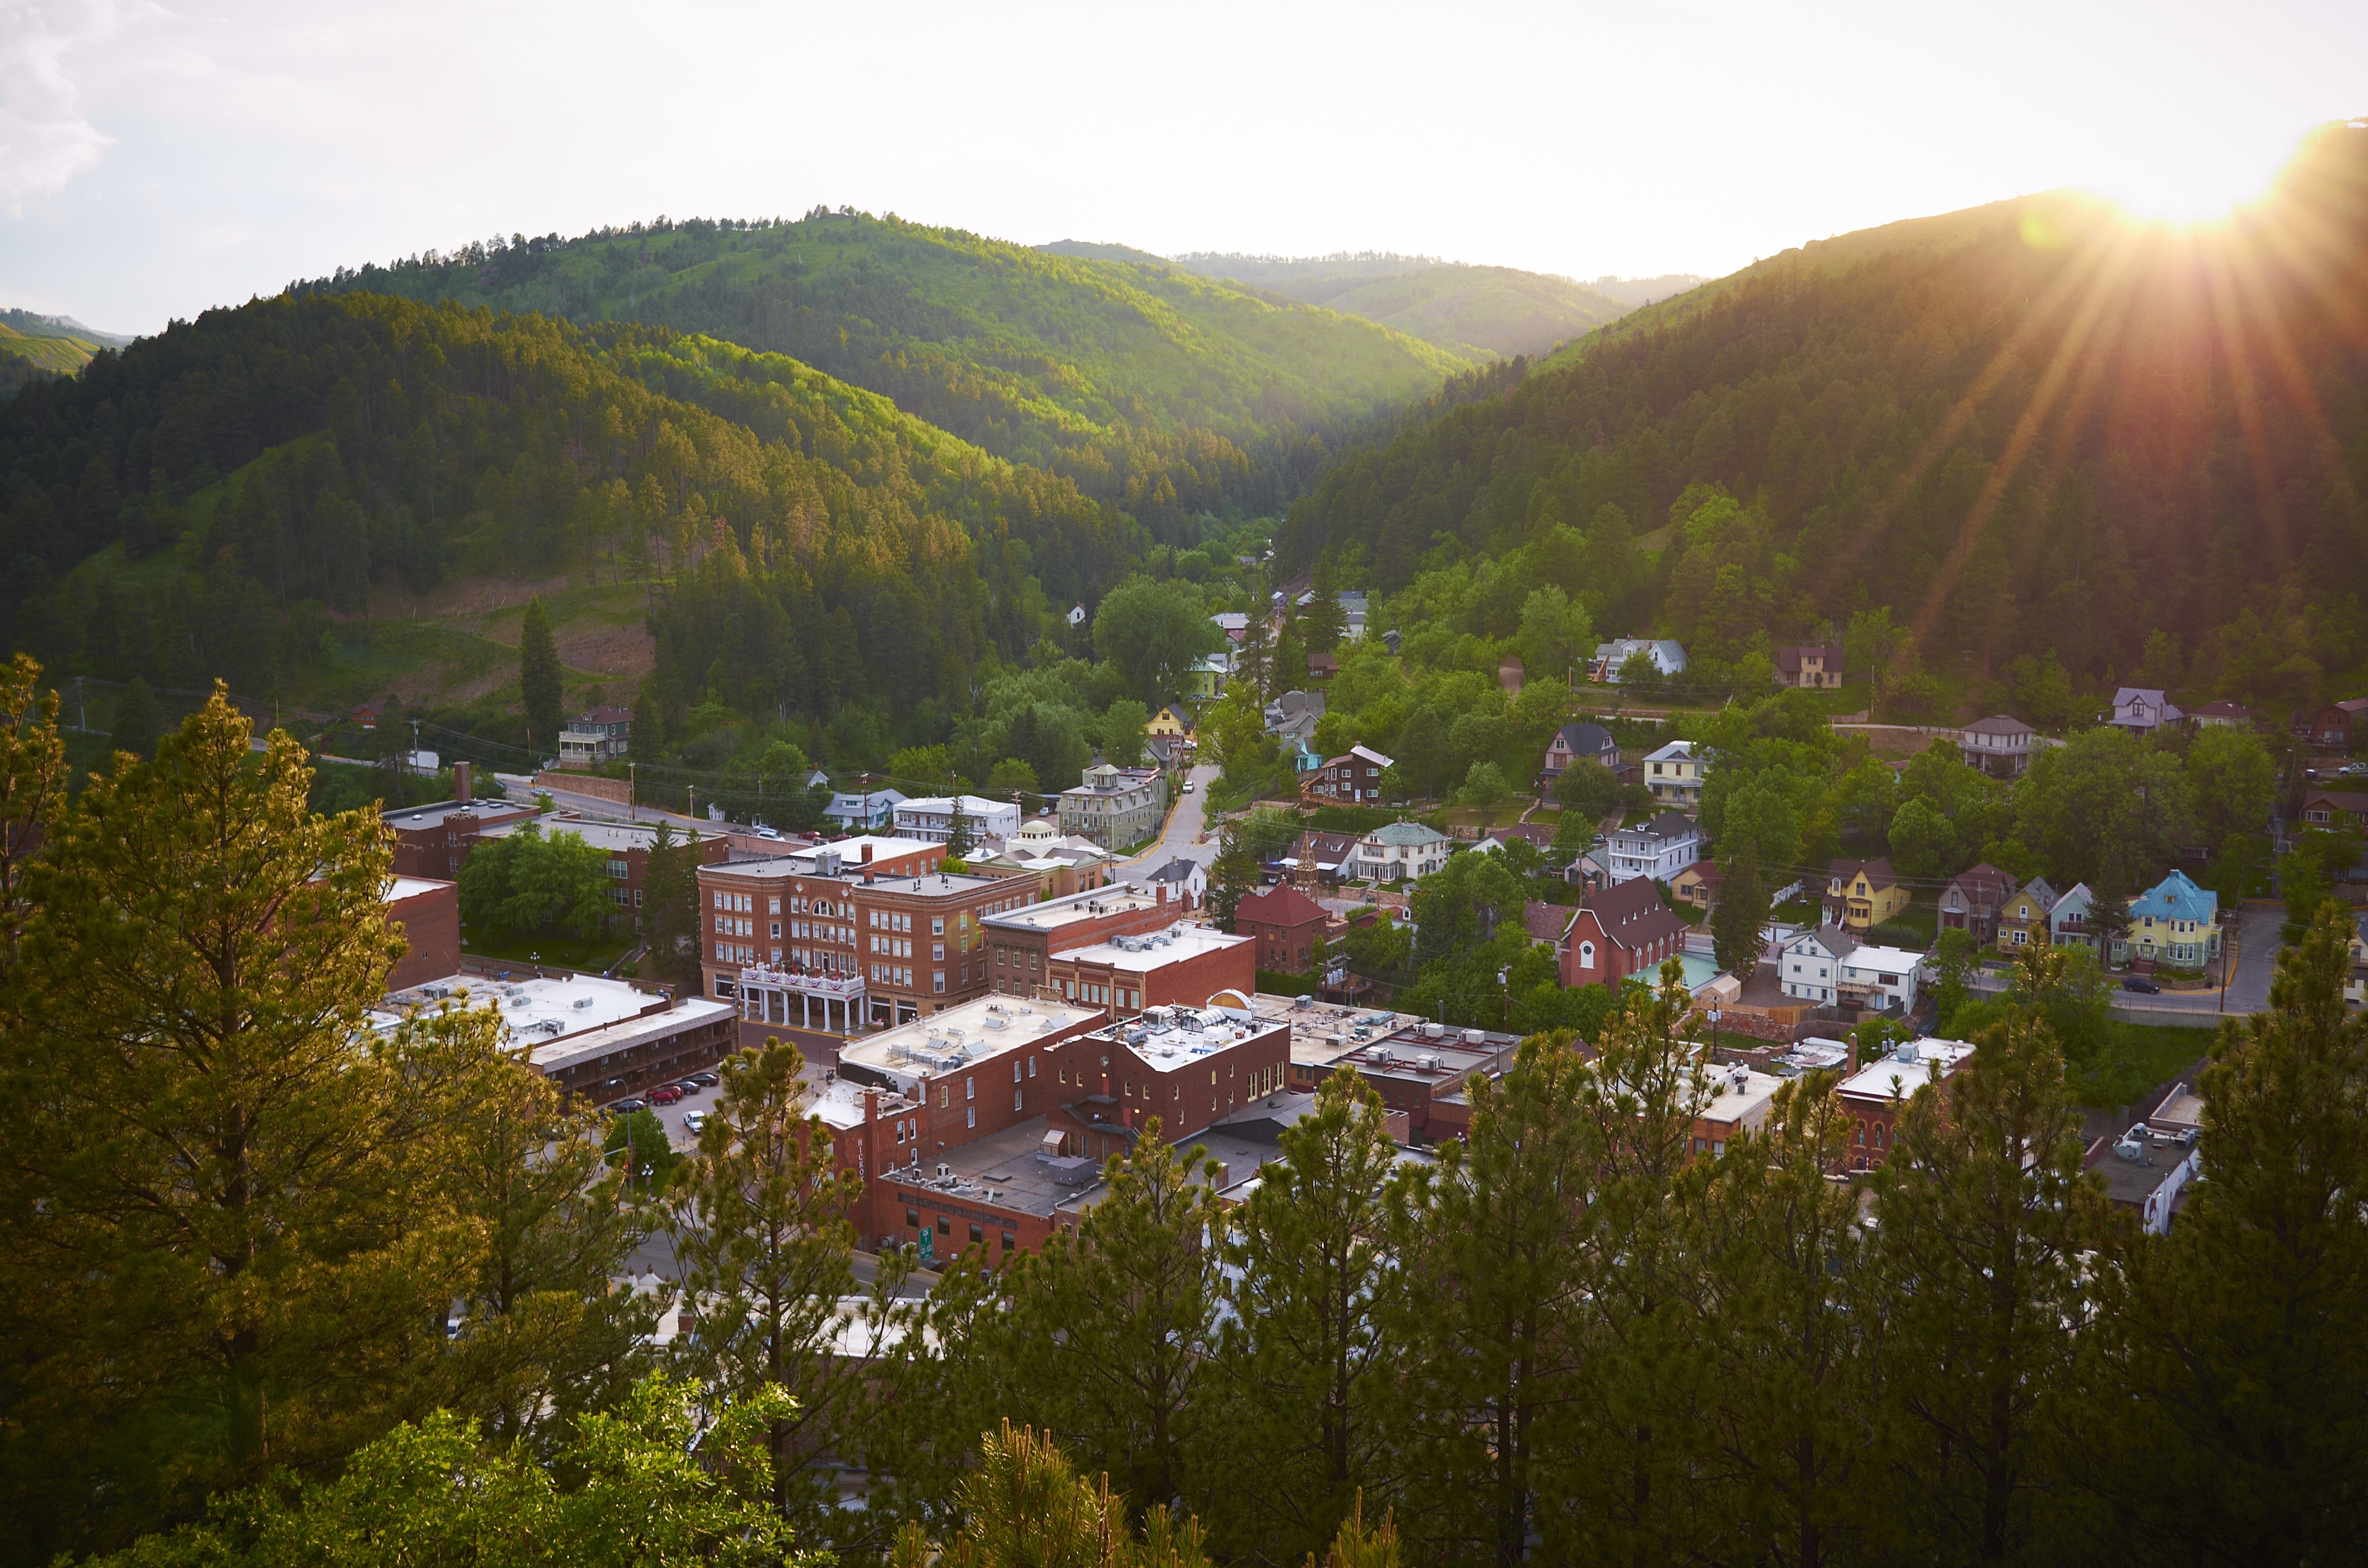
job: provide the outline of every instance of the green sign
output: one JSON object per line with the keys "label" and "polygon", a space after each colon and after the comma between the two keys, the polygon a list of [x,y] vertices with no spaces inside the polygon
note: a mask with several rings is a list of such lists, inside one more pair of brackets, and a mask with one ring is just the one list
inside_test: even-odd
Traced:
{"label": "green sign", "polygon": [[918,1253],[921,1259],[925,1261],[933,1259],[934,1226],[924,1226],[920,1233],[918,1247]]}

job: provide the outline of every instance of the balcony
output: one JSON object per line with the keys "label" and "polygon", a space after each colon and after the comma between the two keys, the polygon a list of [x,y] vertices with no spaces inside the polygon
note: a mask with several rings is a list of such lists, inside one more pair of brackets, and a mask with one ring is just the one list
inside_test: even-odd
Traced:
{"label": "balcony", "polygon": [[829,975],[802,972],[765,964],[744,966],[740,971],[742,984],[783,990],[814,996],[846,1000],[860,1000],[865,993],[865,981],[860,976]]}

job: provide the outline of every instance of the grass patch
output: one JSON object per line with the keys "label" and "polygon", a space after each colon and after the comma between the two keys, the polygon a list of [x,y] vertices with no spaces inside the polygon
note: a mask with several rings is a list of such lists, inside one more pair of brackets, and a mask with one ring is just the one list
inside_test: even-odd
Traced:
{"label": "grass patch", "polygon": [[2107,1059],[2088,1069],[2069,1067],[2066,1085],[2078,1104],[2102,1108],[2129,1105],[2140,1095],[2180,1075],[2206,1053],[2214,1037],[2214,1030],[2187,1026],[2120,1024],[2115,1043]]}
{"label": "grass patch", "polygon": [[1319,994],[1320,986],[1316,977],[1311,974],[1292,974],[1258,969],[1254,971],[1256,986],[1259,993],[1294,997]]}

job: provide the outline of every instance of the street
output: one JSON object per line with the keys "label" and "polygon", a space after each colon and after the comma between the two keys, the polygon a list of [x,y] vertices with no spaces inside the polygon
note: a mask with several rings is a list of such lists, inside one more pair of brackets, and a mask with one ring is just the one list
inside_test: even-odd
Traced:
{"label": "street", "polygon": [[[2151,994],[2121,990],[2117,980],[2112,1000],[2114,1006],[2133,1012],[2241,1016],[2266,1008],[2284,915],[2281,906],[2260,900],[2240,905],[2230,936],[2234,948],[2234,971],[2224,1000],[2219,990],[2167,991]],[[2006,987],[2007,971],[1982,971],[1975,976],[1973,988],[1979,994],[1994,994]]]}
{"label": "street", "polygon": [[1193,842],[1204,829],[1206,791],[1210,783],[1221,775],[1218,767],[1205,764],[1193,767],[1187,778],[1193,786],[1192,792],[1180,795],[1158,840],[1145,853],[1124,864],[1129,868],[1154,871],[1179,856],[1205,867],[1213,861],[1218,846],[1214,839],[1205,845]]}

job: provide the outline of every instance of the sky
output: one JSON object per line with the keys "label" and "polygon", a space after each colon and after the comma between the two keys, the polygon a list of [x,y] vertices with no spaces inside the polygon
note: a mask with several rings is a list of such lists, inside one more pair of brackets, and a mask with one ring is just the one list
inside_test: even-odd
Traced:
{"label": "sky", "polygon": [[104,331],[142,332],[335,269],[503,233],[566,233],[654,218],[787,216],[843,204],[1032,244],[1077,237],[1167,254],[1204,250],[1289,255],[1384,249],[1588,278],[1726,272],[1813,238],[2066,185],[2100,189],[2153,216],[2203,218],[2259,187],[2310,125],[2368,112],[2368,6],[2354,0],[1924,3],[1436,4],[860,5],[383,0],[0,0],[0,304],[72,315]]}

